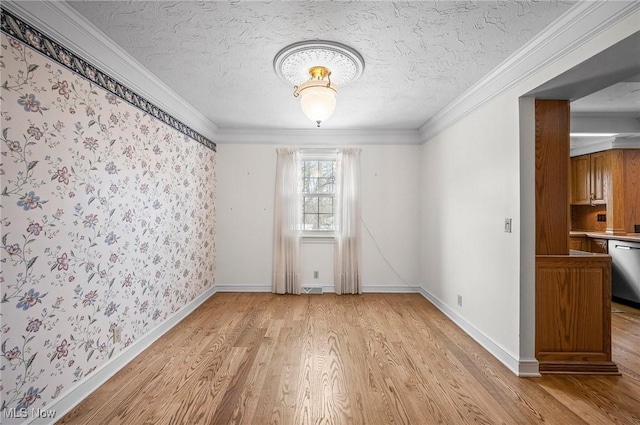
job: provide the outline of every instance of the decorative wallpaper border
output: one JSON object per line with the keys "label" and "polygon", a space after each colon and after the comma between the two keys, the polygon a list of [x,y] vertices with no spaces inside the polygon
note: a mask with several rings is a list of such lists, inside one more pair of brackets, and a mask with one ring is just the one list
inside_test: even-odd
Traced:
{"label": "decorative wallpaper border", "polygon": [[1,15],[1,28],[2,32],[23,42],[47,57],[83,77],[98,85],[116,96],[175,129],[210,149],[216,151],[216,144],[136,93],[65,48],[6,10],[0,7]]}

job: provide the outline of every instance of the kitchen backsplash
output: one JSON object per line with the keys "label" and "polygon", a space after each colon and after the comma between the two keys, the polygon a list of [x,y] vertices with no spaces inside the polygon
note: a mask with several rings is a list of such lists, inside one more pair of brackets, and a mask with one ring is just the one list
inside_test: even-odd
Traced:
{"label": "kitchen backsplash", "polygon": [[594,206],[586,205],[571,205],[571,230],[579,230],[600,232],[604,232],[606,229],[606,221],[598,221],[598,215],[606,215],[607,209],[606,205],[598,205]]}

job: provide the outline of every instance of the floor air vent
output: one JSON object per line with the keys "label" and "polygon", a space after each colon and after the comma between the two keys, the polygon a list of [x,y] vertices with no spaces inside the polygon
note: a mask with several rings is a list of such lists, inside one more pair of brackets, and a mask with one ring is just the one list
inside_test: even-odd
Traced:
{"label": "floor air vent", "polygon": [[323,288],[321,287],[303,287],[302,289],[302,293],[305,294],[322,294],[323,292]]}

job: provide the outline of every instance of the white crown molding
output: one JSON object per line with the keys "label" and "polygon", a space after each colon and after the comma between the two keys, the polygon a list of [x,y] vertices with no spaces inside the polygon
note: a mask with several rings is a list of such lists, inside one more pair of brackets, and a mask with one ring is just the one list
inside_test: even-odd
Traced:
{"label": "white crown molding", "polygon": [[614,1],[601,2],[597,1],[582,1],[575,5],[520,49],[509,57],[491,72],[441,111],[422,125],[419,129],[422,144],[426,142],[476,109],[562,58],[626,17],[640,10],[640,2]]}
{"label": "white crown molding", "polygon": [[640,148],[640,136],[633,137],[616,137],[613,143],[613,148],[626,149],[636,149]]}
{"label": "white crown molding", "polygon": [[608,137],[610,138],[599,139],[596,141],[589,143],[581,143],[570,149],[570,156],[573,157],[613,149],[640,149],[640,137]]}
{"label": "white crown molding", "polygon": [[371,130],[341,130],[313,129],[229,129],[220,128],[217,133],[216,144],[230,143],[235,144],[267,144],[290,145],[369,145],[373,144],[416,145],[421,143],[420,137],[417,130],[387,130],[383,129]]}
{"label": "white crown molding", "polygon": [[611,138],[606,140],[602,140],[596,143],[592,143],[579,145],[575,147],[570,148],[570,157],[573,157],[612,149],[613,145],[613,138]]}
{"label": "white crown molding", "polygon": [[133,91],[212,141],[216,139],[217,126],[148,70],[133,57],[98,29],[64,1],[2,1],[2,7],[34,26],[59,43]]}

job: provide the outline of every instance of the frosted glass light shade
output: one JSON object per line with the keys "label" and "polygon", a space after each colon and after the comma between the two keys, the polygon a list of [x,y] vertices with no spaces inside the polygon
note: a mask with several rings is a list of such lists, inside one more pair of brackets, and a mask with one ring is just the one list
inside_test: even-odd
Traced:
{"label": "frosted glass light shade", "polygon": [[336,100],[337,88],[334,84],[328,85],[327,80],[311,80],[302,85],[298,90],[301,101],[301,108],[305,115],[311,120],[317,123],[318,127],[333,114],[336,106]]}

